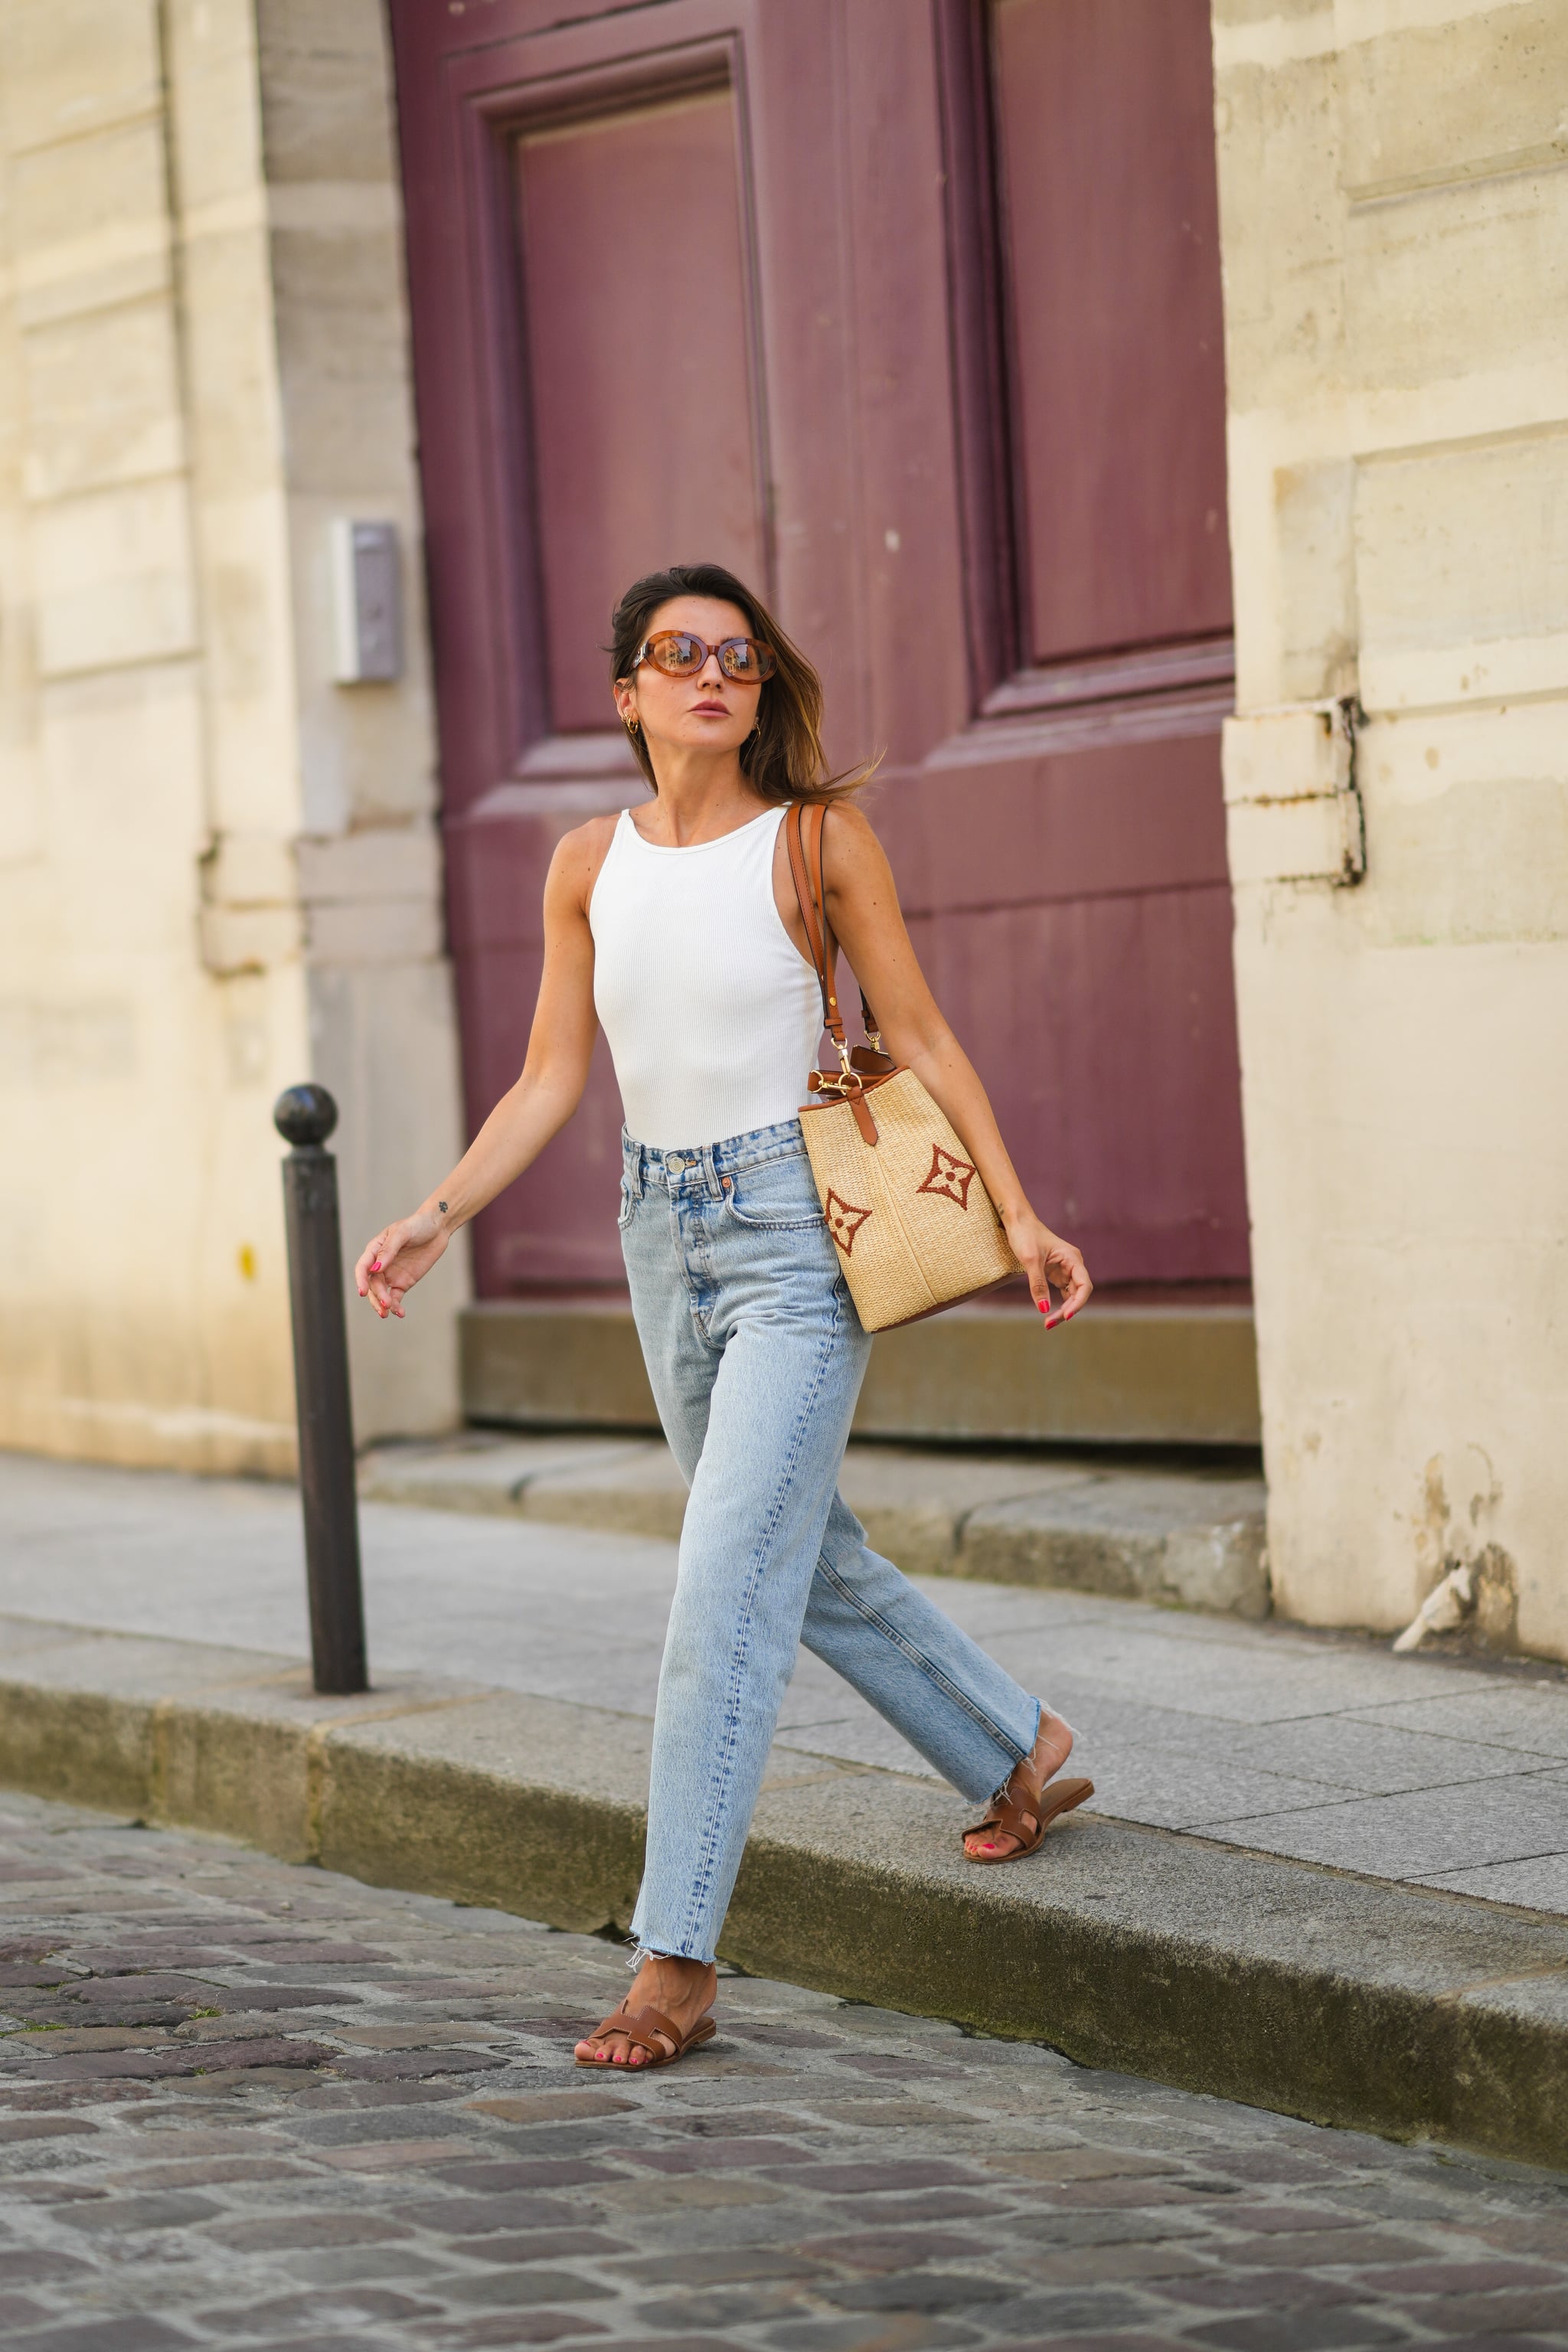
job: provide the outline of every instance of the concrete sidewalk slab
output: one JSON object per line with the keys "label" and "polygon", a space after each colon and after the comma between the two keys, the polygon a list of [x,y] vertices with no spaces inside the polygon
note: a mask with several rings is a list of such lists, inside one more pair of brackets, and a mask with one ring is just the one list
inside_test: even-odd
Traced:
{"label": "concrete sidewalk slab", "polygon": [[[924,1581],[938,1604],[1077,1726],[1076,1764],[1097,1781],[1094,1811],[1107,1817],[1552,1911],[1568,1911],[1568,1808],[1557,1781],[1568,1764],[1568,1675],[1550,1667],[1392,1655],[1384,1645],[1067,1591],[1026,1590],[951,1578]],[[378,1680],[426,1675],[650,1717],[676,1559],[670,1543],[552,1524],[366,1503],[362,1515],[372,1666]],[[297,1658],[308,1648],[298,1496],[287,1487],[53,1463],[0,1455],[0,1611]],[[931,1769],[855,1693],[810,1656],[801,1658],[776,1728],[780,1750],[929,1780]]]}
{"label": "concrete sidewalk slab", "polygon": [[[847,1996],[1047,2042],[1072,2057],[1330,2123],[1452,2140],[1542,2163],[1568,2158],[1568,1923],[1083,1815],[1060,1826],[1037,1858],[1015,1870],[978,1872],[961,1860],[952,1800],[920,1778],[784,1751],[775,1755],[724,1938],[724,1954],[743,1967]],[[0,1778],[37,1793],[232,1835],[371,1881],[485,1904],[568,1927],[626,1927],[639,1871],[648,1725],[609,1710],[406,1676],[356,1700],[314,1698],[299,1664],[229,1649],[11,1621],[0,1624]]]}
{"label": "concrete sidewalk slab", "polygon": [[[847,1454],[840,1488],[875,1548],[914,1573],[1103,1593],[1258,1619],[1268,1614],[1270,1602],[1264,1549],[1266,1488],[1255,1472],[1220,1463],[1163,1469],[1089,1455],[1037,1458],[857,1444]],[[399,1444],[373,1449],[361,1466],[363,1498],[670,1538],[679,1536],[685,1486],[662,1439],[539,1435],[511,1438],[471,1431],[441,1444]]]}

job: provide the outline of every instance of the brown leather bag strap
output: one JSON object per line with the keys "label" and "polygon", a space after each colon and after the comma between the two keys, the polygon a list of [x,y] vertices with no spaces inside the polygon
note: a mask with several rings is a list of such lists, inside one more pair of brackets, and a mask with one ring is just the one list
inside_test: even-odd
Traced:
{"label": "brown leather bag strap", "polygon": [[805,933],[809,953],[821,990],[825,1027],[837,1044],[843,1043],[843,1028],[837,1004],[835,982],[836,947],[824,916],[819,929],[817,901],[814,896],[804,833],[805,820],[808,814],[817,818],[815,833],[819,877],[822,807],[818,803],[809,808],[798,802],[791,804],[785,819],[786,845],[793,880]]}
{"label": "brown leather bag strap", "polygon": [[[791,804],[785,822],[786,847],[811,958],[822,993],[825,1027],[841,1052],[847,1044],[837,993],[837,945],[826,915],[823,845],[826,804],[796,803]],[[863,1023],[868,1036],[878,1036],[876,1023],[862,989],[860,998]]]}

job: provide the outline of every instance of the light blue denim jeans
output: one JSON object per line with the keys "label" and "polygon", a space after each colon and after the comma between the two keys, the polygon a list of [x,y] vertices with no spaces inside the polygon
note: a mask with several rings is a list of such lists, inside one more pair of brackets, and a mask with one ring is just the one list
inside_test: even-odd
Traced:
{"label": "light blue denim jeans", "polygon": [[801,1642],[839,1673],[968,1799],[987,1800],[1036,1742],[1041,1706],[866,1542],[865,1532],[837,1492],[837,1479],[869,1349],[823,1219],[796,1119],[691,1151],[658,1151],[625,1139],[620,1226],[637,1327],[663,1427],[690,1490],[656,1707],[645,1874],[631,1928],[640,1948],[711,1961],[736,1876],[780,1709]]}

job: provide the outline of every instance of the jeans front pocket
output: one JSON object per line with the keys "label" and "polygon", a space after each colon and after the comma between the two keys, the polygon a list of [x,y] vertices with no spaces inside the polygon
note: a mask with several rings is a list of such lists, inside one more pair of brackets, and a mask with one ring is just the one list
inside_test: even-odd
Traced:
{"label": "jeans front pocket", "polygon": [[724,1198],[731,1214],[741,1226],[762,1232],[807,1231],[823,1225],[822,1213],[808,1160],[803,1152],[746,1169],[724,1180]]}

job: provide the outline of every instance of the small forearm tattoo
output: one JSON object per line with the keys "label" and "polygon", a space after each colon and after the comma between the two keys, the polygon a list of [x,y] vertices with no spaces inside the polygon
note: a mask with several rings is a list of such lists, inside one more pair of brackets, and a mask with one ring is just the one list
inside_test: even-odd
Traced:
{"label": "small forearm tattoo", "polygon": [[438,1201],[438,1209],[442,1214],[447,1213],[447,1202],[444,1200]]}

